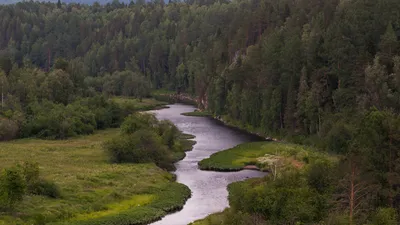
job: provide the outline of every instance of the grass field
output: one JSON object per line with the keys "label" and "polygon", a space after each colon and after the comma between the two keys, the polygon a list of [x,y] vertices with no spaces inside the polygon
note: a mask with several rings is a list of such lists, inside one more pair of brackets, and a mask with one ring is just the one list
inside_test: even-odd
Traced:
{"label": "grass field", "polygon": [[25,161],[38,162],[40,167],[41,177],[53,181],[60,187],[62,197],[58,199],[53,199],[41,196],[25,196],[22,202],[16,207],[15,212],[7,214],[0,214],[0,225],[47,224],[51,222],[64,222],[55,224],[134,224],[145,223],[160,218],[168,212],[179,209],[190,195],[190,191],[186,186],[174,182],[174,176],[152,164],[110,164],[101,146],[103,141],[113,137],[119,133],[119,129],[108,129],[91,135],[64,140],[55,141],[34,139],[25,139],[0,143],[0,170]]}
{"label": "grass field", "polygon": [[202,117],[212,117],[212,114],[208,112],[204,111],[196,111],[192,112],[189,112],[181,113],[181,115],[189,116]]}
{"label": "grass field", "polygon": [[135,98],[125,97],[118,96],[118,97],[111,98],[117,103],[124,107],[134,106],[134,110],[144,111],[147,110],[151,110],[165,108],[168,103],[166,102],[157,100],[153,98],[145,98],[140,101],[141,100]]}
{"label": "grass field", "polygon": [[290,164],[296,167],[300,167],[304,164],[306,164],[320,158],[331,158],[327,154],[320,152],[308,147],[300,145],[276,142],[253,142],[251,143],[245,143],[224,151],[218,152],[210,156],[210,157],[199,162],[200,169],[205,170],[228,171],[238,171],[244,169],[245,166],[250,165],[255,165],[262,170],[268,170],[271,161],[278,161]]}
{"label": "grass field", "polygon": [[227,209],[222,212],[215,213],[208,216],[200,220],[197,220],[192,223],[188,224],[191,225],[207,225],[222,224],[226,215],[225,215],[227,210],[230,210],[228,209]]}

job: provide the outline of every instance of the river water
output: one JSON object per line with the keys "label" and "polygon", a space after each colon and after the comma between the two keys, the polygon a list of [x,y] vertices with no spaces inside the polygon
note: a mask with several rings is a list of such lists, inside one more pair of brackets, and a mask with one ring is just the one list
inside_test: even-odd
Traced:
{"label": "river water", "polygon": [[258,171],[246,170],[235,172],[222,172],[202,171],[198,169],[198,162],[216,152],[233,147],[241,143],[259,140],[261,140],[253,136],[222,125],[217,121],[210,118],[202,117],[193,117],[180,115],[184,112],[190,112],[196,110],[193,106],[178,104],[172,104],[169,108],[153,111],[158,119],[167,119],[174,123],[179,129],[185,133],[196,135],[195,141],[197,142],[192,151],[188,152],[185,158],[175,164],[177,169],[174,173],[177,175],[177,182],[182,183],[189,187],[192,192],[192,197],[187,201],[182,210],[166,216],[161,220],[151,224],[154,225],[185,225],[196,220],[201,219],[212,213],[219,212],[229,207],[227,185],[234,182],[243,180],[247,178],[264,176],[266,174]]}

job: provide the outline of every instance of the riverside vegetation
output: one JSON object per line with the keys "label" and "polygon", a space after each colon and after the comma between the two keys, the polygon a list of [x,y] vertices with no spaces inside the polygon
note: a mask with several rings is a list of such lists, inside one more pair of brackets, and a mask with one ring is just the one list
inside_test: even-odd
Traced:
{"label": "riverside vegetation", "polygon": [[[172,163],[184,157],[184,151],[190,150],[194,142],[190,140],[193,136],[180,133],[174,125],[167,121],[157,121],[155,117],[149,114],[135,113],[125,118],[120,129],[115,128],[97,131],[87,136],[70,138],[66,140],[47,140],[32,138],[0,143],[0,154],[2,174],[0,178],[0,196],[2,200],[0,206],[0,224],[140,224],[159,219],[167,213],[179,209],[190,195],[190,191],[186,186],[174,182],[175,176],[156,166],[173,169]],[[126,108],[126,102],[134,102],[136,105],[127,108],[143,108],[136,100],[124,99],[118,100],[125,102],[121,107]],[[163,103],[152,100],[144,100],[144,108],[149,108],[152,101],[155,108]],[[49,138],[61,138],[66,136],[39,136]],[[112,148],[116,142],[121,149]],[[127,150],[123,156],[120,150]],[[27,162],[19,165],[22,160]],[[121,105],[116,104],[117,109]],[[115,155],[119,155],[117,161]]]}
{"label": "riverside vegetation", "polygon": [[[227,210],[226,224],[245,223],[249,220],[263,224],[400,224],[400,218],[400,169],[397,165],[400,159],[400,24],[398,0],[354,0],[350,1],[330,0],[247,0],[227,1],[221,0],[155,1],[147,3],[140,0],[127,4],[116,1],[103,5],[27,2],[0,6],[0,89],[1,93],[0,128],[0,140],[23,138],[55,139],[62,141],[98,132],[107,128],[117,128],[132,111],[131,107],[120,107],[112,98],[119,95],[135,98],[135,102],[144,102],[154,88],[170,91],[186,100],[196,96],[199,107],[228,123],[261,135],[280,139],[297,145],[288,145],[301,151],[327,152],[336,156],[336,161],[325,160],[306,163],[306,159],[295,153],[288,155],[304,165],[295,169],[286,168],[275,176],[231,185],[231,209]],[[253,160],[266,155],[261,144],[259,154],[247,158],[246,154],[229,151],[229,157],[245,161],[240,163],[226,160],[223,165],[240,167],[244,164],[258,164]],[[122,138],[133,134],[137,143],[145,134],[157,143],[163,143],[163,138],[155,130],[131,134],[121,133],[114,138]],[[167,158],[144,157],[165,168],[171,167],[169,159],[182,157],[182,152],[172,148]],[[23,172],[24,164],[19,160],[19,167],[3,174],[8,180],[27,181]],[[50,179],[39,161],[39,179],[48,183],[59,183]],[[222,165],[222,161],[210,158],[213,168]],[[20,218],[28,215],[14,212],[5,213]],[[268,152],[277,161],[284,156]],[[315,182],[313,176],[321,178],[321,183]],[[16,191],[25,189],[15,185]],[[159,98],[166,98],[161,92]]]}

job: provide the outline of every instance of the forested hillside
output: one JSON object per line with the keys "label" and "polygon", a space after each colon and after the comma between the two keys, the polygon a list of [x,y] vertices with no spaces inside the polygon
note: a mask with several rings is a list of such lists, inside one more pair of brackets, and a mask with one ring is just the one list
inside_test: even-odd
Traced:
{"label": "forested hillside", "polygon": [[[71,69],[68,79],[73,80],[75,88],[86,88],[118,94],[122,89],[122,75],[115,73],[126,69],[142,74],[151,81],[153,88],[164,88],[196,94],[205,106],[218,115],[225,115],[267,132],[276,132],[282,129],[290,133],[313,134],[323,131],[326,118],[338,113],[344,114],[367,109],[374,105],[377,109],[391,108],[398,111],[400,106],[400,62],[399,53],[400,19],[398,15],[400,5],[396,0],[330,1],[311,0],[293,1],[264,0],[260,1],[236,1],[230,2],[196,1],[192,4],[155,2],[147,4],[139,3],[127,5],[115,3],[105,6],[64,5],[27,2],[0,7],[1,22],[0,27],[1,34],[0,46],[2,58],[1,66],[7,75],[14,67],[37,67],[46,72],[54,67],[57,58],[63,58],[67,60]],[[9,90],[8,94],[17,95]]]}
{"label": "forested hillside", "polygon": [[[88,102],[86,109],[64,108],[81,97],[90,97],[97,94],[134,96],[140,98],[149,94],[150,89],[164,89],[197,96],[199,106],[228,122],[252,131],[308,145],[343,155],[341,183],[352,184],[341,189],[345,196],[339,211],[349,209],[350,223],[365,221],[380,207],[400,209],[398,189],[400,182],[398,163],[400,159],[400,5],[398,0],[238,0],[231,1],[195,0],[167,3],[161,0],[148,3],[138,1],[126,4],[115,1],[106,5],[95,4],[90,5],[25,2],[0,6],[0,81],[2,98],[0,124],[22,137],[37,135],[46,114],[37,109],[45,102],[60,113],[81,111],[85,113],[94,103]],[[363,186],[368,187],[373,198],[365,199],[365,189],[354,190]],[[78,131],[78,134],[91,133],[93,127]],[[101,102],[105,108],[112,110],[114,106]],[[105,127],[113,126],[113,122],[109,121]],[[367,207],[358,210],[360,203]],[[286,221],[278,224],[293,224]]]}

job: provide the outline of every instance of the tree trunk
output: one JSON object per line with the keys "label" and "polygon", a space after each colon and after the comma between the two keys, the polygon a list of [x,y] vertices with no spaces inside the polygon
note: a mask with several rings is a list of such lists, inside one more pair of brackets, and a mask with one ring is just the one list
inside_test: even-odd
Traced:
{"label": "tree trunk", "polygon": [[350,184],[350,188],[349,211],[349,224],[352,225],[353,223],[354,205],[354,197],[355,193],[354,186],[355,172],[355,168],[351,162],[351,171]]}

